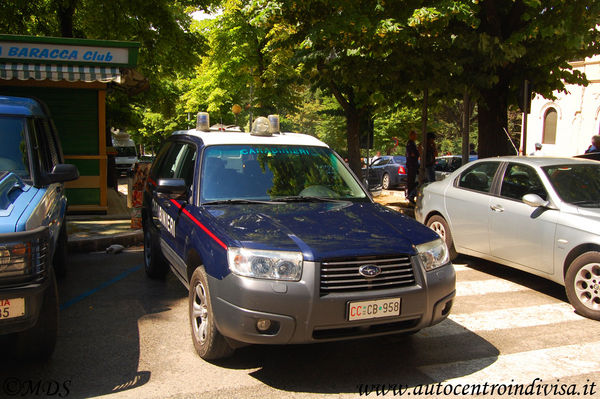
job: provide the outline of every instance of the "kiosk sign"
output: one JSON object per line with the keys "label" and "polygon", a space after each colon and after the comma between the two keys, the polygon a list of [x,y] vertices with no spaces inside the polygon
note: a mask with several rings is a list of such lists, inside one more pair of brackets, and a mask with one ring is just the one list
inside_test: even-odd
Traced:
{"label": "kiosk sign", "polygon": [[42,43],[10,42],[0,42],[0,59],[15,61],[28,62],[36,61],[41,62],[63,62],[86,63],[127,64],[129,57],[128,48],[85,46]]}

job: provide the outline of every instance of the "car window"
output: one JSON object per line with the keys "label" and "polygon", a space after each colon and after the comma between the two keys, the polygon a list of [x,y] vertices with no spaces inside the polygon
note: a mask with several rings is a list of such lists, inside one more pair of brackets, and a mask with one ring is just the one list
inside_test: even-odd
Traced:
{"label": "car window", "polygon": [[50,144],[48,140],[49,132],[46,131],[44,126],[38,118],[33,125],[31,132],[32,150],[34,163],[37,163],[40,172],[47,173],[51,171],[55,165],[53,162],[59,158],[57,156],[53,157],[50,148]]}
{"label": "car window", "polygon": [[0,171],[8,171],[13,172],[20,177],[24,179],[31,179],[29,167],[29,158],[26,139],[26,119],[17,117],[0,117]]}
{"label": "car window", "polygon": [[436,171],[447,171],[448,169],[448,160],[445,158],[437,158],[435,162],[435,166],[434,167]]}
{"label": "car window", "polygon": [[494,176],[498,168],[499,164],[498,162],[483,162],[471,166],[461,174],[458,182],[458,186],[467,189],[483,192],[490,192]]}
{"label": "car window", "polygon": [[387,164],[391,160],[388,158],[380,158],[376,160],[375,160],[371,166],[382,166]]}
{"label": "car window", "polygon": [[500,195],[508,198],[521,200],[524,195],[529,194],[538,194],[542,199],[547,200],[547,193],[536,171],[532,167],[525,165],[512,163],[507,166],[502,182]]}
{"label": "car window", "polygon": [[404,156],[394,156],[393,159],[394,163],[401,164],[405,164],[406,162],[406,157]]}
{"label": "car window", "polygon": [[583,207],[596,208],[600,208],[600,163],[597,165],[584,164],[576,165],[572,164],[547,166],[542,168],[550,180],[552,185],[561,199],[568,203]]}
{"label": "car window", "polygon": [[196,156],[194,145],[187,143],[178,142],[171,145],[157,173],[156,178],[182,178],[186,181],[186,185],[190,187],[192,183]]}
{"label": "car window", "polygon": [[253,199],[268,200],[291,196],[320,197],[346,199],[366,199],[366,195],[359,184],[353,177],[344,164],[330,149],[322,147],[296,146],[238,145],[208,146],[203,155],[201,178],[201,201],[236,199]]}

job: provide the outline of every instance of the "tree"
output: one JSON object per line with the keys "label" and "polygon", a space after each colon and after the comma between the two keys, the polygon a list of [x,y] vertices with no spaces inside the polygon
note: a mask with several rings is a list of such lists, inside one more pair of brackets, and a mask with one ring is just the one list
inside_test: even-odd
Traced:
{"label": "tree", "polygon": [[579,1],[545,0],[483,0],[473,3],[473,12],[479,22],[467,36],[469,42],[475,41],[477,45],[470,52],[470,56],[465,65],[466,76],[470,76],[478,99],[479,143],[479,157],[510,154],[514,152],[506,137],[505,131],[508,127],[507,112],[510,105],[516,105],[523,94],[519,90],[523,85],[524,80],[528,80],[535,91],[551,99],[553,90],[564,90],[564,84],[587,84],[585,76],[577,71],[573,71],[568,62],[598,53],[600,49],[600,30],[596,27],[600,18],[600,2],[595,0]]}

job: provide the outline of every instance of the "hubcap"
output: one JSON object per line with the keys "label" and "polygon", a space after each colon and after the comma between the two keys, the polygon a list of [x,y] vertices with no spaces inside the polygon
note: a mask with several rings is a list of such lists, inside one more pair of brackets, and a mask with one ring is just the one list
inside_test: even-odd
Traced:
{"label": "hubcap", "polygon": [[193,332],[196,338],[200,343],[204,343],[207,338],[209,314],[206,297],[206,291],[202,283],[203,282],[198,282],[194,289],[194,298],[192,306],[192,322]]}
{"label": "hubcap", "polygon": [[441,223],[437,222],[433,222],[430,226],[431,229],[435,232],[445,241],[446,241],[446,233],[444,227]]}
{"label": "hubcap", "polygon": [[588,308],[595,311],[600,310],[600,264],[596,263],[592,263],[586,265],[581,268],[575,277],[574,282],[574,290],[577,297],[582,304]]}
{"label": "hubcap", "polygon": [[384,189],[387,189],[389,186],[389,176],[384,174],[383,179],[382,185]]}

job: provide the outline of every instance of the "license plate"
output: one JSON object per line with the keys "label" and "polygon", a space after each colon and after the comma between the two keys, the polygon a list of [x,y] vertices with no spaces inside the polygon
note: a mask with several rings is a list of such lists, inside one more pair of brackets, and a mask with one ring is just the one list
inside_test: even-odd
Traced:
{"label": "license plate", "polygon": [[381,299],[368,301],[350,302],[348,309],[348,320],[351,321],[369,319],[380,318],[400,315],[401,302],[401,298],[389,298],[385,299]]}
{"label": "license plate", "polygon": [[0,299],[0,318],[1,320],[20,317],[25,315],[25,298],[12,298],[10,299]]}

